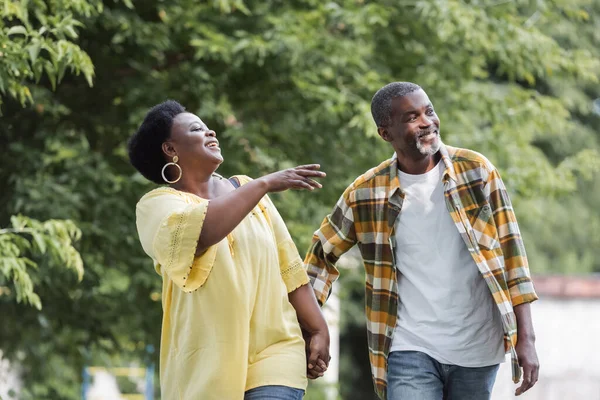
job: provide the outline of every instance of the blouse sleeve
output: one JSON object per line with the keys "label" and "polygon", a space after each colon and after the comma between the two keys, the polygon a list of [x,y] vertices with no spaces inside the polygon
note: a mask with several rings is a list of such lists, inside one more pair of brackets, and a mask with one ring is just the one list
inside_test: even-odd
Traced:
{"label": "blouse sleeve", "polygon": [[[265,196],[258,205],[264,207],[266,216],[267,216],[271,225],[277,245],[280,271],[283,280],[289,293],[304,285],[309,283],[309,279],[303,265],[303,261],[291,236],[284,221],[273,203],[268,196]],[[243,175],[240,179],[241,184],[248,182],[252,179]]]}
{"label": "blouse sleeve", "polygon": [[210,246],[200,257],[195,255],[197,245],[208,207],[210,201],[202,199],[199,203],[195,202],[191,203],[175,193],[166,190],[162,191],[158,189],[142,198],[136,208],[137,228],[144,251],[155,261],[157,270],[166,273],[176,286],[186,293],[197,289],[205,283],[212,269],[216,257],[217,245]]}

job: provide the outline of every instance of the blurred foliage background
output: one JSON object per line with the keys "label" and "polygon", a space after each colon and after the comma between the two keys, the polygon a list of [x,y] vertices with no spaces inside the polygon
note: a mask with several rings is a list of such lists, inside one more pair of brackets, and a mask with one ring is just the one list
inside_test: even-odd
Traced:
{"label": "blurred foliage background", "polygon": [[[254,176],[303,163],[320,163],[328,175],[319,193],[288,192],[274,197],[302,254],[306,251],[313,232],[345,188],[358,175],[392,155],[392,150],[378,137],[368,109],[373,92],[393,80],[418,82],[431,97],[441,120],[445,143],[482,152],[499,168],[515,202],[534,274],[556,273],[587,274],[600,271],[596,250],[600,247],[599,125],[600,67],[600,0],[350,0],[328,1],[306,0],[5,0],[0,3],[0,142],[3,150],[0,165],[0,349],[19,369],[23,382],[21,399],[76,399],[80,397],[82,368],[88,364],[111,365],[148,360],[147,345],[158,347],[161,321],[160,280],[138,243],[133,210],[140,195],[153,188],[128,163],[124,145],[151,106],[168,98],[177,99],[217,132],[226,161],[218,171],[224,175],[243,174]],[[364,328],[364,277],[361,268],[344,270],[341,279],[342,317],[340,394],[343,399],[373,399]],[[320,398],[314,387],[308,396]]]}

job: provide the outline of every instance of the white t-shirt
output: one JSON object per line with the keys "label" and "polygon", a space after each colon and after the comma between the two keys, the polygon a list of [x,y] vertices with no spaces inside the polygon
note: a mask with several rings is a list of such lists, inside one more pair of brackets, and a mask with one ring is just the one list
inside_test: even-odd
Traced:
{"label": "white t-shirt", "polygon": [[399,171],[400,184],[405,196],[400,214],[395,227],[399,301],[398,320],[392,344],[391,351],[422,351],[441,363],[468,367],[481,367],[502,363],[505,357],[501,317],[490,292],[455,225],[446,206],[441,178],[444,170],[444,164],[441,160],[436,167],[423,175],[411,175]]}

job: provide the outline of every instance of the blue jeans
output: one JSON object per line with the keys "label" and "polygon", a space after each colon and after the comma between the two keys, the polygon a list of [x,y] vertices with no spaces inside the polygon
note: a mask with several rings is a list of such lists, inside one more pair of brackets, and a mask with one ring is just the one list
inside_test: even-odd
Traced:
{"label": "blue jeans", "polygon": [[426,354],[418,351],[393,351],[388,358],[388,400],[489,400],[491,395],[499,365],[495,365],[477,368],[471,368],[445,364],[440,363]]}
{"label": "blue jeans", "polygon": [[252,389],[245,392],[244,400],[302,400],[304,394],[304,390],[283,386],[271,385],[273,386],[263,386]]}

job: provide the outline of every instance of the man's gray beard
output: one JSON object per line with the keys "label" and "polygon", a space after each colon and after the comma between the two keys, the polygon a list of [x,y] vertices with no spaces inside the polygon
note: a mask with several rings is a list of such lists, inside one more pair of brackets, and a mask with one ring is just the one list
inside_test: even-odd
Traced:
{"label": "man's gray beard", "polygon": [[417,139],[416,142],[416,146],[420,153],[424,155],[432,155],[436,154],[439,150],[442,144],[441,139],[438,134],[437,136],[437,140],[431,145],[424,146],[421,141]]}

